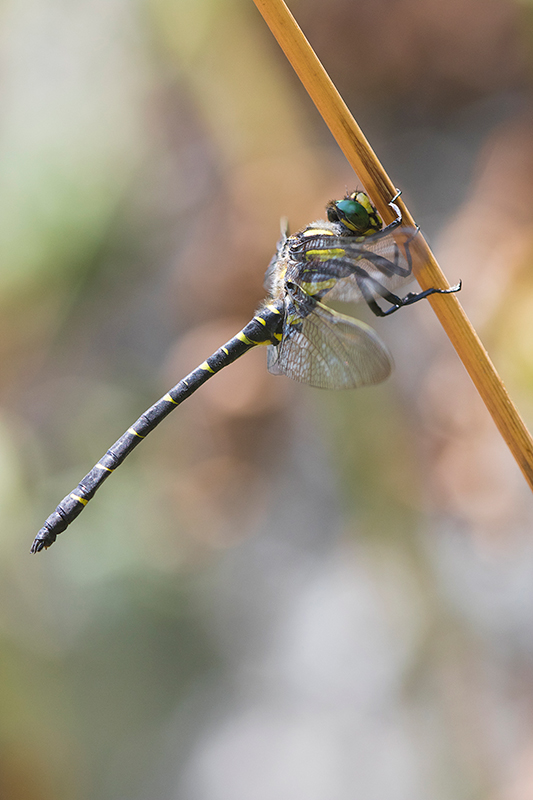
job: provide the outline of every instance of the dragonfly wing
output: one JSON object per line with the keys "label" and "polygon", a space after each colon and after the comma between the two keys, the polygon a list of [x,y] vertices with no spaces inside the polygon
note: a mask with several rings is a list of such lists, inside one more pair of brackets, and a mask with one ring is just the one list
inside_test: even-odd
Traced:
{"label": "dragonfly wing", "polygon": [[[357,280],[364,279],[365,275],[385,286],[389,291],[393,291],[412,279],[411,256],[410,246],[416,234],[416,229],[403,228],[383,237],[378,234],[366,238],[360,241],[351,242],[345,237],[314,237],[305,242],[295,259],[298,264],[299,282],[310,295],[316,293],[313,287],[322,285],[333,284],[332,288],[319,293],[319,297],[327,294],[328,300],[337,300],[347,302],[356,302],[363,299]],[[330,252],[334,254],[331,258],[327,257]]]}
{"label": "dragonfly wing", "polygon": [[393,361],[389,351],[371,327],[360,321],[333,311],[315,300],[313,310],[297,324],[287,323],[280,346],[269,348],[268,369],[275,374],[284,374],[296,381],[320,388],[337,389],[351,389],[378,383],[386,379],[391,372]]}
{"label": "dragonfly wing", "polygon": [[281,344],[277,346],[269,345],[267,348],[267,368],[270,373],[276,375],[280,375],[285,374],[283,370],[279,364],[279,359]]}

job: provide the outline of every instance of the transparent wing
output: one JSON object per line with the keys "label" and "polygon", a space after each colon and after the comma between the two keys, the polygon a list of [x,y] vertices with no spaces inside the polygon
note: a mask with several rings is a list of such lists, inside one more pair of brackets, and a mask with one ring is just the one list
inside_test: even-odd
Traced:
{"label": "transparent wing", "polygon": [[[337,300],[347,302],[357,302],[363,298],[357,282],[369,277],[392,291],[412,279],[412,244],[417,232],[415,228],[403,228],[385,236],[377,234],[358,241],[350,241],[348,237],[326,236],[309,237],[301,242],[292,252],[293,260],[291,278],[310,294],[321,297],[327,294],[328,300]],[[325,286],[323,290],[317,287]]]}
{"label": "transparent wing", "polygon": [[371,327],[360,321],[333,311],[313,299],[313,310],[297,324],[291,324],[287,315],[282,341],[278,347],[268,347],[268,370],[274,374],[284,374],[295,380],[318,388],[339,389],[350,389],[378,383],[386,379],[391,372],[393,361],[389,351]]}

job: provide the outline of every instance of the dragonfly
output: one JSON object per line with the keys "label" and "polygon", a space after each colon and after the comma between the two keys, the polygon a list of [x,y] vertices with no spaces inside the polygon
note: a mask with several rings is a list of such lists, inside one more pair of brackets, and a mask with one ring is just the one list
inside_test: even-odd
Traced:
{"label": "dragonfly", "polygon": [[[38,532],[31,548],[33,554],[49,548],[83,510],[99,488],[141,442],[179,405],[215,374],[256,346],[266,346],[268,371],[314,387],[332,389],[352,389],[379,383],[388,377],[393,366],[392,355],[372,327],[327,305],[330,301],[353,302],[363,300],[377,317],[387,316],[434,294],[449,294],[460,290],[461,283],[449,288],[431,288],[401,297],[392,292],[412,278],[412,245],[419,231],[418,227],[402,227],[402,215],[397,203],[399,191],[388,204],[396,216],[386,227],[367,194],[355,190],[338,201],[330,201],[326,208],[327,219],[314,222],[293,234],[289,234],[287,222],[283,223],[281,238],[265,275],[266,299],[248,324],[142,414],[112,446],[77,486],[63,499]],[[378,301],[389,303],[384,309]]]}

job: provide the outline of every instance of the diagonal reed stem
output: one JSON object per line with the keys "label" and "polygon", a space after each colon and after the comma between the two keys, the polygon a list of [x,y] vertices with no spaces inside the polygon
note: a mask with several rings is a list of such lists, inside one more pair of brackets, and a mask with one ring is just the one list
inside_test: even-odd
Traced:
{"label": "diagonal reed stem", "polygon": [[[391,221],[391,211],[387,203],[396,194],[396,189],[283,0],[253,0],[346,157],[385,221]],[[505,387],[478,336],[460,304],[456,294],[431,296],[429,301],[499,430],[515,458],[529,485],[533,490],[533,439],[510,398]],[[425,240],[420,235],[420,260],[415,269],[416,277],[423,291],[432,286],[443,288],[449,285]],[[398,201],[407,226],[415,223],[402,202]]]}

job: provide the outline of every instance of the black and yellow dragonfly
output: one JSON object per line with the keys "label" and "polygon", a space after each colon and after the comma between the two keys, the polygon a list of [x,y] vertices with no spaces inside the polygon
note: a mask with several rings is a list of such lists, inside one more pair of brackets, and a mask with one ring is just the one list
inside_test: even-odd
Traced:
{"label": "black and yellow dragonfly", "polygon": [[[389,204],[397,218],[386,227],[365,193],[353,192],[340,201],[331,201],[327,206],[327,219],[315,222],[292,235],[285,229],[266,274],[265,283],[269,295],[251,321],[238,333],[153,405],[122,435],[71,493],[66,496],[48,518],[34,540],[31,553],[47,549],[81,512],[102,484],[144,438],[172,411],[216,373],[255,346],[267,345],[269,371],[315,387],[335,389],[350,389],[378,383],[388,377],[392,368],[392,358],[387,348],[372,328],[363,322],[333,310],[321,301],[365,301],[376,316],[386,316],[435,293],[446,294],[460,290],[460,284],[447,289],[433,288],[399,297],[392,291],[412,277],[411,245],[419,229],[402,227],[402,216],[394,198]],[[379,297],[390,306],[384,311],[378,303]]]}

